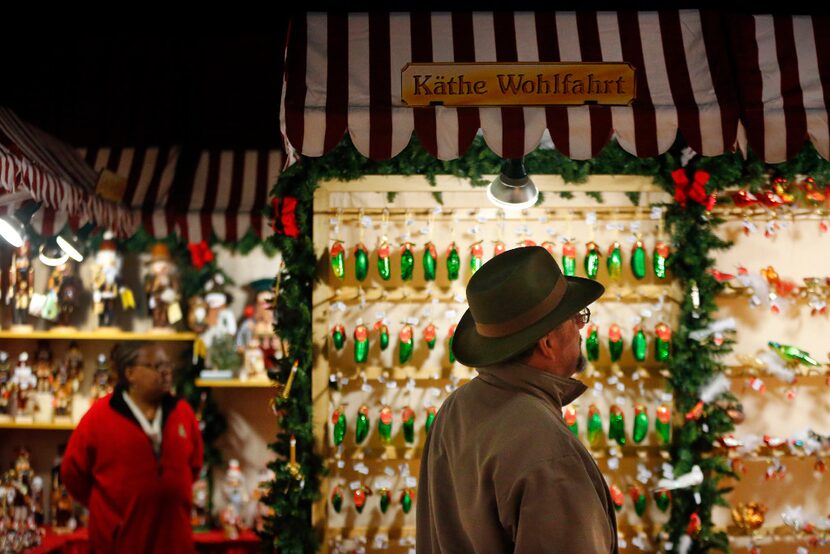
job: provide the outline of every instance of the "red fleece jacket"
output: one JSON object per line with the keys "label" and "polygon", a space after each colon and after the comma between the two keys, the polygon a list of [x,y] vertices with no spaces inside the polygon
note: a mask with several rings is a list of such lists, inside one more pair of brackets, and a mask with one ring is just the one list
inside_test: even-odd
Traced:
{"label": "red fleece jacket", "polygon": [[98,400],[84,416],[71,436],[62,462],[61,477],[74,498],[90,509],[89,534],[91,551],[96,554],[115,553],[181,553],[194,552],[190,518],[193,482],[197,477],[202,466],[203,445],[198,424],[190,406],[184,401],[168,396],[162,401],[162,442],[159,457],[155,453],[150,439],[142,429],[123,399],[122,391],[119,387],[114,393]]}

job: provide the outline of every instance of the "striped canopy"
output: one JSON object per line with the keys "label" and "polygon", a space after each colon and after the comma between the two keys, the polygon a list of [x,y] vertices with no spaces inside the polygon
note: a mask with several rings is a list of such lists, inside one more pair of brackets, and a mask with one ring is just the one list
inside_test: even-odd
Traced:
{"label": "striped canopy", "polygon": [[9,109],[0,107],[0,193],[0,213],[13,212],[27,202],[40,202],[42,207],[34,215],[31,222],[36,231],[47,236],[59,232],[68,222],[74,230],[89,222],[111,229],[117,236],[126,237],[136,231],[138,221],[132,211],[117,203],[103,199],[95,193],[98,175],[72,148],[53,137],[20,119]]}
{"label": "striped canopy", "polygon": [[[774,163],[794,154],[808,135],[827,158],[827,113],[824,92],[830,80],[826,59],[828,28],[825,18],[797,17],[736,17],[698,10],[670,10],[657,12],[440,13],[302,14],[293,19],[287,44],[281,116],[281,128],[290,162],[299,154],[319,157],[334,148],[348,131],[357,150],[373,159],[391,159],[409,143],[413,131],[431,154],[444,161],[462,156],[479,131],[490,148],[503,158],[518,158],[537,148],[543,140],[574,159],[594,157],[613,137],[631,154],[647,158],[664,152],[674,143],[678,130],[692,149],[708,157],[732,151],[747,142],[766,160]],[[401,69],[408,63],[441,62],[517,62],[627,62],[635,66],[637,97],[632,106],[520,107],[443,107],[407,108],[401,101]]]}
{"label": "striped canopy", "polygon": [[123,179],[125,184],[121,201],[134,210],[146,230],[155,237],[163,237],[175,232],[191,243],[207,240],[213,235],[222,241],[237,242],[250,230],[259,238],[266,238],[270,233],[268,218],[263,215],[270,188],[276,181],[282,161],[282,153],[275,150],[188,150],[176,146],[147,148],[83,148],[78,151],[95,170],[109,170]]}

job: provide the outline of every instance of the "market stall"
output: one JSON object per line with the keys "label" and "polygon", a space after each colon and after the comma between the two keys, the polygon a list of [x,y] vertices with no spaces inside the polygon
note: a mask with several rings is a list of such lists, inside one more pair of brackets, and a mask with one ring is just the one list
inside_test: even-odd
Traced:
{"label": "market stall", "polygon": [[[483,199],[449,209],[407,195],[434,193],[447,202],[444,173],[484,186],[500,172],[497,157],[524,158],[531,177],[556,174],[584,183],[565,190],[593,192],[591,174],[640,174],[674,199],[645,201],[663,209],[670,280],[680,293],[660,306],[679,306],[679,313],[664,315],[672,333],[641,328],[608,336],[611,360],[622,344],[637,352],[652,344],[671,343],[671,356],[650,374],[658,378],[632,386],[612,370],[600,371],[594,391],[608,395],[618,408],[581,406],[565,418],[587,427],[586,443],[606,432],[607,478],[621,509],[620,545],[633,550],[659,547],[680,552],[736,547],[821,547],[827,523],[790,511],[779,528],[766,527],[757,482],[728,497],[722,487],[737,447],[742,463],[778,465],[755,446],[731,442],[736,425],[754,417],[740,390],[745,367],[727,356],[732,340],[754,342],[752,327],[735,329],[717,313],[725,283],[713,266],[712,253],[724,248],[718,217],[746,217],[722,205],[745,208],[749,186],[766,213],[783,205],[787,216],[802,217],[786,199],[807,196],[818,220],[826,209],[827,148],[826,73],[820,46],[829,21],[820,17],[740,17],[688,10],[656,13],[307,14],[295,18],[287,48],[282,120],[287,153],[298,164],[284,173],[275,191],[280,201],[295,200],[301,238],[277,238],[287,255],[280,292],[281,333],[293,344],[281,378],[293,377],[292,397],[279,402],[282,431],[275,449],[284,457],[273,489],[289,493],[270,496],[278,513],[270,538],[276,547],[311,549],[320,543],[331,551],[410,549],[421,431],[445,394],[465,379],[446,358],[447,331],[425,321],[463,312],[462,281],[420,282],[417,267],[422,256],[448,269],[487,260],[493,216],[481,216],[482,252],[457,243],[466,218],[487,206]],[[637,67],[637,97],[630,106],[530,106],[488,107],[439,105],[413,108],[403,102],[401,73],[409,63],[552,62],[628,62]],[[529,209],[518,223],[520,241],[549,242],[553,256],[567,264],[576,241],[586,260],[596,259],[594,235],[563,232],[561,228],[595,210],[546,195],[540,205],[554,233],[536,227],[542,216]],[[645,421],[664,465],[619,447],[622,440],[643,437]],[[611,209],[609,228],[637,248],[639,231]],[[826,456],[826,427],[811,419],[811,455]],[[430,230],[445,217],[461,219],[435,235],[446,242],[429,255]],[[602,325],[628,317],[610,301]],[[639,375],[637,358],[620,363],[628,379]],[[321,283],[312,290],[305,277],[313,260]],[[768,448],[802,448],[771,434]],[[715,505],[733,501],[732,523]],[[667,447],[659,447],[661,425],[671,427]],[[807,425],[809,402],[791,425]],[[794,351],[779,351],[783,364],[795,364]],[[314,313],[303,314],[303,299],[312,294]],[[662,398],[665,407],[625,396]],[[639,283],[626,292],[647,299]],[[384,194],[389,192],[387,212],[377,213]],[[811,281],[816,299],[828,292]],[[748,158],[729,153],[750,146]],[[619,260],[614,248],[598,253]],[[313,228],[314,245],[302,237]],[[321,481],[320,467],[328,467],[329,477]],[[355,158],[352,147],[371,160]]]}

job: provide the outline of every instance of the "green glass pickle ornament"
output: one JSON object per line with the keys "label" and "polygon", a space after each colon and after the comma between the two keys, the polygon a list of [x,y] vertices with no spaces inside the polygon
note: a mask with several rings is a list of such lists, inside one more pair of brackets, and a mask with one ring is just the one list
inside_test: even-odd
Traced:
{"label": "green glass pickle ornament", "polygon": [[387,241],[383,240],[378,248],[377,255],[378,253],[377,263],[378,271],[381,278],[385,281],[391,280],[391,260],[390,247]]}
{"label": "green glass pickle ornament", "polygon": [[482,241],[479,241],[471,245],[471,254],[470,265],[471,275],[475,273],[483,264],[483,250]]}
{"label": "green glass pickle ornament", "polygon": [[667,324],[660,322],[655,328],[655,336],[656,334],[654,353],[656,361],[664,363],[669,361],[671,357],[672,330]]}
{"label": "green glass pickle ornament", "polygon": [[671,428],[671,410],[666,404],[662,404],[656,409],[655,420],[655,428],[663,444],[667,446],[670,442]]}
{"label": "green glass pickle ornament", "polygon": [[660,511],[664,513],[667,511],[671,504],[671,491],[664,489],[659,489],[654,492],[654,497],[655,503]]}
{"label": "green glass pickle ornament", "polygon": [[368,406],[364,404],[358,409],[355,433],[355,442],[360,445],[367,438],[370,427],[369,410]]}
{"label": "green glass pickle ornament", "polygon": [[613,362],[617,362],[621,357],[623,349],[623,344],[620,327],[616,324],[612,324],[609,329],[609,350],[612,363]]}
{"label": "green glass pickle ornament", "polygon": [[584,267],[587,278],[596,279],[600,264],[600,252],[599,247],[595,242],[591,241],[586,244],[586,251],[584,261]]}
{"label": "green glass pickle ornament", "polygon": [[336,324],[332,329],[331,333],[333,345],[337,351],[342,350],[345,344],[346,337],[345,328],[340,324]]}
{"label": "green glass pickle ornament", "polygon": [[436,342],[437,331],[434,325],[431,323],[426,326],[423,332],[423,336],[426,343],[429,349],[432,350],[434,349]]}
{"label": "green glass pickle ornament", "polygon": [[372,491],[366,485],[362,485],[353,491],[353,501],[357,512],[361,514],[365,507],[368,496],[372,494]]}
{"label": "green glass pickle ornament", "polygon": [[589,408],[588,413],[587,436],[590,445],[597,446],[603,436],[603,426],[601,416],[596,405],[592,404]]}
{"label": "green glass pickle ornament", "polygon": [[361,324],[355,328],[353,335],[354,341],[354,359],[357,364],[366,363],[368,357],[369,345],[369,341],[368,337],[369,333],[368,329],[365,325]]}
{"label": "green glass pickle ornament", "polygon": [[563,274],[567,276],[575,276],[576,258],[576,247],[572,242],[568,242],[563,245],[562,266]]}
{"label": "green glass pickle ornament", "polygon": [[355,276],[358,281],[364,281],[368,275],[369,257],[369,252],[363,243],[359,243],[354,247],[355,271]]}
{"label": "green glass pickle ornament", "polygon": [[624,446],[626,442],[625,427],[624,415],[622,409],[617,405],[612,405],[610,410],[609,431],[608,435],[609,439],[614,440],[621,446]]}
{"label": "green glass pickle ornament", "polygon": [[335,446],[339,446],[344,440],[347,428],[347,421],[343,407],[339,407],[333,412],[331,420],[333,428],[333,433],[332,433],[334,444]]}
{"label": "green glass pickle ornament", "polygon": [[629,489],[629,495],[635,507],[635,511],[637,515],[641,517],[645,513],[646,507],[647,497],[645,492],[640,486],[632,485]]}
{"label": "green glass pickle ornament", "polygon": [[597,361],[599,358],[600,347],[599,342],[599,327],[593,324],[589,324],[586,330],[586,338],[585,342],[587,359],[590,361]]}
{"label": "green glass pickle ornament", "polygon": [[574,435],[574,436],[578,436],[578,422],[576,409],[572,406],[565,406],[563,413],[564,421],[568,427]]}
{"label": "green glass pickle ornament", "polygon": [[633,331],[632,347],[632,351],[634,359],[639,362],[645,361],[647,354],[647,340],[644,331],[640,325],[636,325]]}
{"label": "green glass pickle ornament", "polygon": [[391,442],[392,436],[392,425],[393,415],[392,408],[386,405],[381,410],[378,422],[378,433],[382,441],[387,444]]}
{"label": "green glass pickle ornament", "polygon": [[382,513],[387,513],[389,507],[391,502],[391,497],[390,490],[384,487],[378,490],[379,500],[379,506]]}
{"label": "green glass pickle ornament", "polygon": [[667,272],[667,259],[669,255],[669,248],[663,241],[658,241],[655,245],[653,253],[653,269],[656,279],[665,279]]}
{"label": "green glass pickle ornament", "polygon": [[640,280],[645,278],[646,274],[646,254],[643,241],[638,237],[632,248],[631,265],[632,272],[636,279]]}
{"label": "green glass pickle ornament", "polygon": [[405,442],[410,445],[414,444],[415,440],[415,412],[408,405],[401,411],[402,424]]}
{"label": "green glass pickle ornament", "polygon": [[430,406],[425,409],[426,413],[425,426],[425,432],[428,434],[434,422],[437,413],[437,409],[433,406]]}
{"label": "green glass pickle ornament", "polygon": [[342,490],[340,486],[335,486],[332,492],[331,496],[331,500],[332,506],[336,513],[340,513],[342,508],[343,501],[343,497]]}
{"label": "green glass pickle ornament", "polygon": [[643,405],[639,403],[635,405],[635,411],[633,433],[632,437],[634,442],[638,444],[642,442],[646,437],[648,432],[649,422],[647,411]]}
{"label": "green glass pickle ornament", "polygon": [[449,280],[453,281],[458,279],[460,268],[460,256],[455,242],[452,242],[447,251],[446,256],[446,262]]}
{"label": "green glass pickle ornament", "polygon": [[401,329],[399,336],[399,362],[402,366],[411,359],[414,348],[414,334],[411,325],[407,324]]}
{"label": "green glass pickle ornament", "polygon": [[622,508],[624,504],[624,495],[622,491],[614,484],[609,485],[609,492],[611,496],[615,511],[619,512]]}
{"label": "green glass pickle ornament", "polygon": [[374,327],[379,333],[379,341],[380,351],[385,351],[389,344],[389,331],[387,325],[382,321],[384,320],[380,320],[375,323]]}
{"label": "green glass pickle ornament", "polygon": [[425,279],[427,281],[434,281],[436,277],[437,257],[437,253],[435,245],[431,242],[428,242],[424,248],[423,259],[423,264]]}
{"label": "green glass pickle ornament", "polygon": [[414,244],[407,242],[401,246],[401,279],[404,281],[412,280],[414,272],[414,257],[413,250]]}
{"label": "green glass pickle ornament", "polygon": [[618,279],[621,277],[622,267],[622,256],[620,243],[615,240],[609,248],[606,263],[609,276],[613,279]]}
{"label": "green glass pickle ornament", "polygon": [[454,334],[456,329],[456,325],[454,324],[450,326],[448,333],[448,359],[450,364],[455,363],[455,358],[452,347],[453,347],[453,342]]}
{"label": "green glass pickle ornament", "polygon": [[342,241],[335,241],[330,250],[330,260],[333,274],[340,280],[344,279],[345,273],[345,250]]}
{"label": "green glass pickle ornament", "polygon": [[414,493],[411,489],[405,489],[400,496],[400,501],[403,513],[407,514],[411,511]]}

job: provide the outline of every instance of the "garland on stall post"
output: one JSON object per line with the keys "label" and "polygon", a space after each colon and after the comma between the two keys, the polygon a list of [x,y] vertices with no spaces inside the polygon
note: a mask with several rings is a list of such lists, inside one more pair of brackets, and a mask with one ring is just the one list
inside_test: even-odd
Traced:
{"label": "garland on stall post", "polygon": [[[279,458],[269,466],[277,474],[265,499],[273,510],[261,534],[268,550],[283,553],[308,553],[318,551],[323,530],[312,528],[312,506],[320,497],[320,483],[325,471],[321,454],[314,451],[311,378],[312,346],[311,298],[317,263],[311,233],[314,191],[320,181],[331,179],[350,181],[368,174],[391,175],[422,175],[434,186],[436,175],[453,175],[470,181],[473,186],[487,186],[482,175],[499,173],[503,162],[478,137],[462,158],[444,162],[431,157],[414,138],[407,148],[391,160],[379,162],[362,157],[347,138],[324,158],[303,158],[282,174],[272,192],[274,198],[269,214],[274,222],[273,246],[283,254],[283,266],[278,277],[276,332],[290,347],[281,364],[279,379],[285,383],[295,362],[299,365],[289,397],[273,399],[281,430],[271,446]],[[735,475],[715,449],[716,441],[734,428],[726,410],[740,407],[729,393],[702,409],[700,417],[686,421],[685,414],[694,412],[701,387],[724,370],[717,358],[730,350],[730,340],[719,344],[692,341],[688,334],[711,323],[721,285],[705,271],[713,266],[712,253],[729,245],[714,234],[720,221],[706,209],[712,194],[734,185],[756,189],[769,183],[770,175],[788,177],[806,173],[825,183],[830,177],[830,164],[819,157],[809,143],[792,161],[769,168],[750,152],[745,160],[738,153],[699,159],[684,171],[693,184],[697,169],[709,173],[703,187],[703,204],[683,194],[667,205],[666,217],[674,251],[668,265],[685,290],[678,329],[674,334],[669,386],[674,390],[676,420],[670,452],[676,477],[698,465],[705,474],[704,483],[692,489],[681,489],[672,494],[672,515],[662,534],[670,551],[707,552],[714,548],[729,552],[728,536],[713,527],[711,516],[714,505],[728,505],[724,496],[730,490],[719,485],[721,478]],[[557,174],[569,183],[580,183],[597,174],[622,174],[650,176],[674,196],[677,185],[671,174],[681,167],[681,144],[658,158],[640,159],[624,151],[613,141],[593,160],[573,161],[555,150],[536,150],[524,158],[529,174]],[[289,466],[291,436],[296,440],[296,467]],[[636,203],[639,197],[632,193],[631,200]]]}

